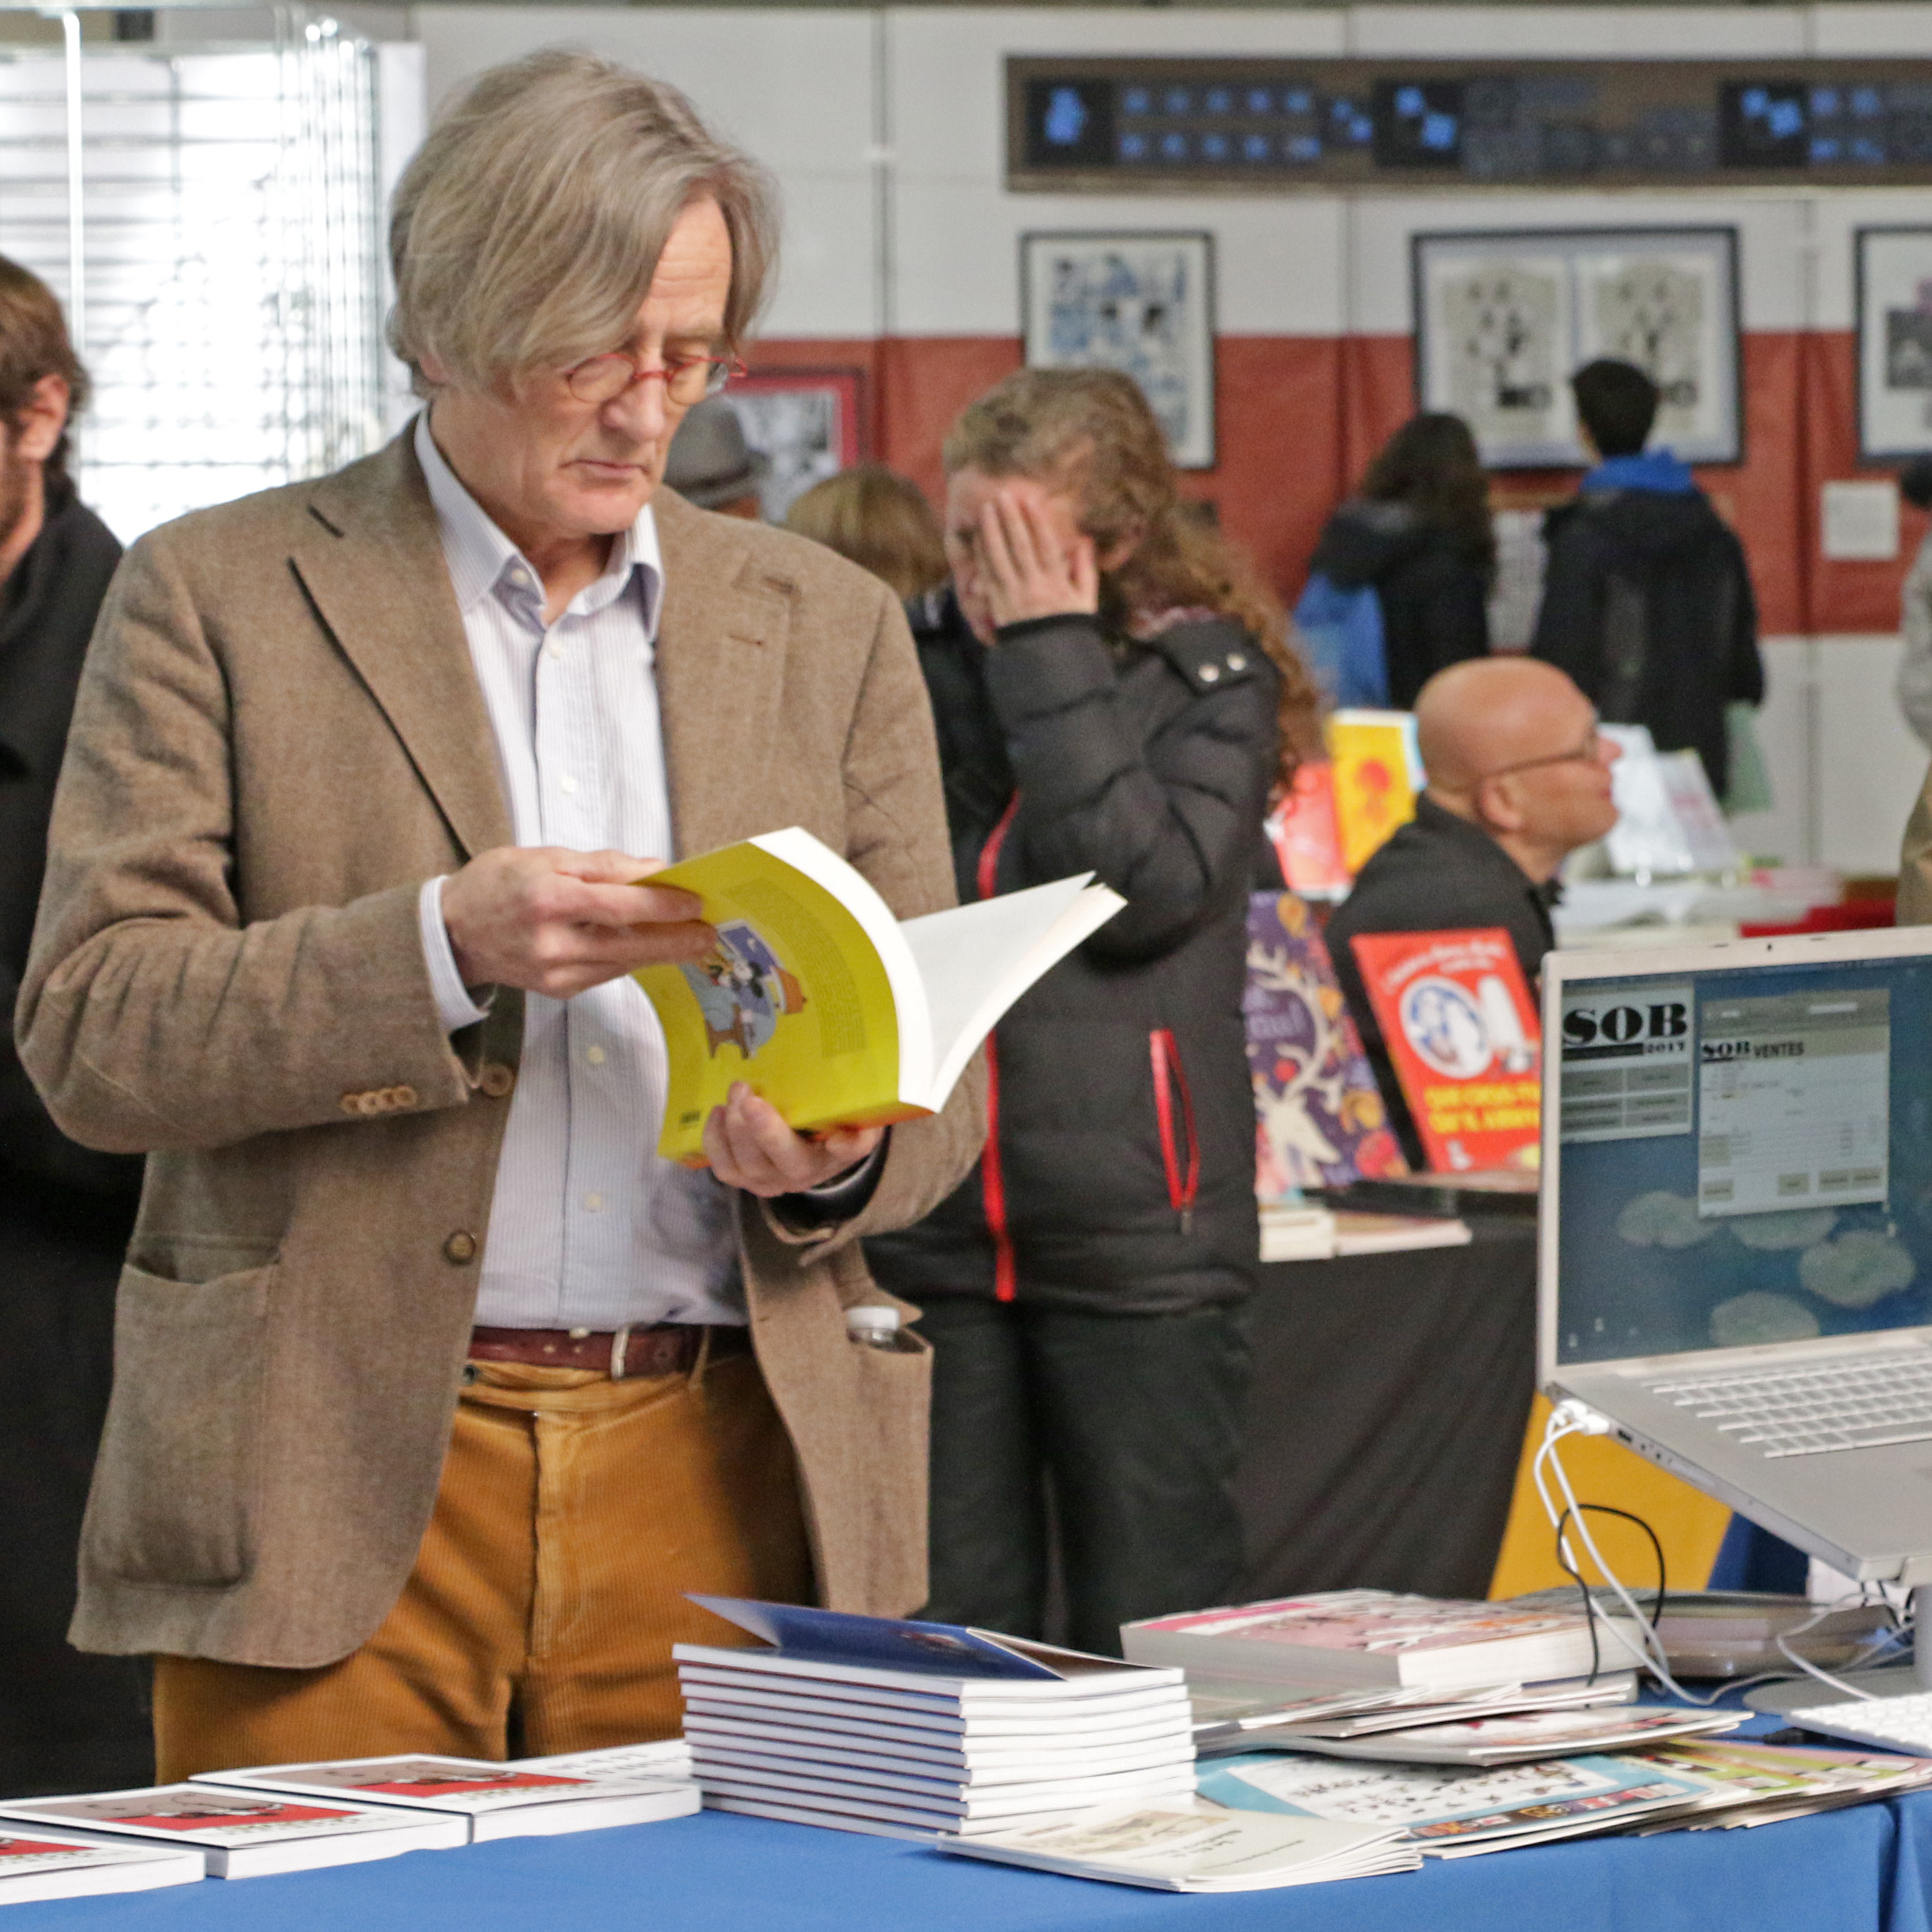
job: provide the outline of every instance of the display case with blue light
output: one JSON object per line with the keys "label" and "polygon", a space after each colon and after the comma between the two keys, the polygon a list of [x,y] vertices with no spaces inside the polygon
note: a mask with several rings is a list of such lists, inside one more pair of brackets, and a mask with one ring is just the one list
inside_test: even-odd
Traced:
{"label": "display case with blue light", "polygon": [[1022,190],[1120,191],[1124,185],[1244,185],[1265,189],[1349,186],[1660,185],[1736,182],[1876,185],[1932,183],[1932,61],[1478,62],[1228,58],[1011,58],[1007,62],[1010,186]]}

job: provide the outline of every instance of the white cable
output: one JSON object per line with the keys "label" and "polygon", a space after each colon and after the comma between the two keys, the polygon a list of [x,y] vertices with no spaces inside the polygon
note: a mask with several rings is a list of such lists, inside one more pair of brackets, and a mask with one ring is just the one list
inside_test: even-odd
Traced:
{"label": "white cable", "polygon": [[[1581,1404],[1569,1400],[1552,1411],[1541,1443],[1532,1460],[1532,1478],[1558,1540],[1558,1556],[1578,1576],[1586,1615],[1601,1619],[1603,1628],[1636,1664],[1684,1702],[1707,1706],[1744,1684],[1775,1680],[1780,1673],[1772,1672],[1741,1682],[1726,1682],[1708,1695],[1694,1695],[1684,1690],[1670,1671],[1666,1654],[1650,1622],[1598,1548],[1558,1452],[1560,1443],[1571,1435],[1606,1433],[1609,1425]],[[1850,1592],[1823,1606],[1801,1624],[1773,1638],[1778,1651],[1795,1669],[1861,1700],[1875,1700],[1875,1694],[1844,1681],[1800,1657],[1788,1646],[1849,1600],[1869,1601],[1868,1587],[1861,1584],[1854,1598]],[[1566,1514],[1587,1554],[1642,1634],[1638,1645],[1631,1642],[1621,1623],[1608,1616],[1587,1582],[1564,1522]],[[1847,1669],[1862,1666],[1896,1643],[1902,1631],[1896,1628],[1882,1642],[1868,1647]],[[1545,1472],[1546,1464],[1568,1508],[1559,1511]]]}

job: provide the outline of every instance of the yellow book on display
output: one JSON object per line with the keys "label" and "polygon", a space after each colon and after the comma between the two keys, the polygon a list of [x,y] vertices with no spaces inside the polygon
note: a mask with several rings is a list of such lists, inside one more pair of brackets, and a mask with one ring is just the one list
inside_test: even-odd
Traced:
{"label": "yellow book on display", "polygon": [[1414,815],[1415,800],[1425,782],[1417,748],[1414,718],[1410,712],[1345,708],[1332,713],[1324,728],[1333,765],[1334,805],[1345,868],[1352,877],[1386,839]]}
{"label": "yellow book on display", "polygon": [[700,1165],[704,1122],[743,1080],[800,1132],[886,1123],[940,1111],[985,1035],[1029,987],[1126,903],[1088,874],[900,922],[864,876],[810,833],[795,826],[677,863],[641,883],[676,886],[698,896],[717,940],[700,961],[640,968],[633,974],[656,1008],[666,1037],[670,1084],[659,1154]]}

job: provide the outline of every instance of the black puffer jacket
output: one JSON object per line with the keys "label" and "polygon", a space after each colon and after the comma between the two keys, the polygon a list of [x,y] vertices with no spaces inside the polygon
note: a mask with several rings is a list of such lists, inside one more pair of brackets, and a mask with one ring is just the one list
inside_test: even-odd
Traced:
{"label": "black puffer jacket", "polygon": [[1423,520],[1406,503],[1351,500],[1339,508],[1325,528],[1310,566],[1344,592],[1373,585],[1382,613],[1390,706],[1412,710],[1421,686],[1436,672],[1456,662],[1486,655],[1490,647],[1486,602],[1490,586],[1486,565],[1451,530]]}
{"label": "black puffer jacket", "polygon": [[1220,618],[1180,622],[1146,645],[1109,640],[1092,618],[1057,618],[1008,626],[989,652],[948,608],[918,634],[938,724],[959,893],[964,902],[1089,870],[1127,898],[1128,907],[1022,999],[996,1030],[989,1150],[969,1179],[920,1225],[866,1244],[878,1278],[913,1300],[972,1294],[1096,1312],[1165,1313],[1242,1298],[1257,1268],[1253,1113],[1241,1010],[1246,902],[1276,752],[1277,671],[1240,628]]}
{"label": "black puffer jacket", "polygon": [[1532,652],[1569,674],[1606,722],[1646,725],[1660,751],[1694,748],[1700,754],[1713,789],[1721,799],[1729,782],[1726,706],[1731,701],[1761,704],[1766,690],[1751,580],[1742,543],[1702,493],[1606,488],[1589,492],[1549,513],[1544,522],[1549,561]]}

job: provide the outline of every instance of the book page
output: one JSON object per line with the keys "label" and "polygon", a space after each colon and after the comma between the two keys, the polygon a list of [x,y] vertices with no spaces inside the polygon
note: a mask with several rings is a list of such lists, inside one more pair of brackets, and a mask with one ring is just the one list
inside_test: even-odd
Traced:
{"label": "book page", "polygon": [[940,1107],[982,1040],[1024,992],[1126,903],[1118,895],[1084,874],[908,921],[900,928],[925,983],[931,1022],[934,1069],[929,1106]]}

